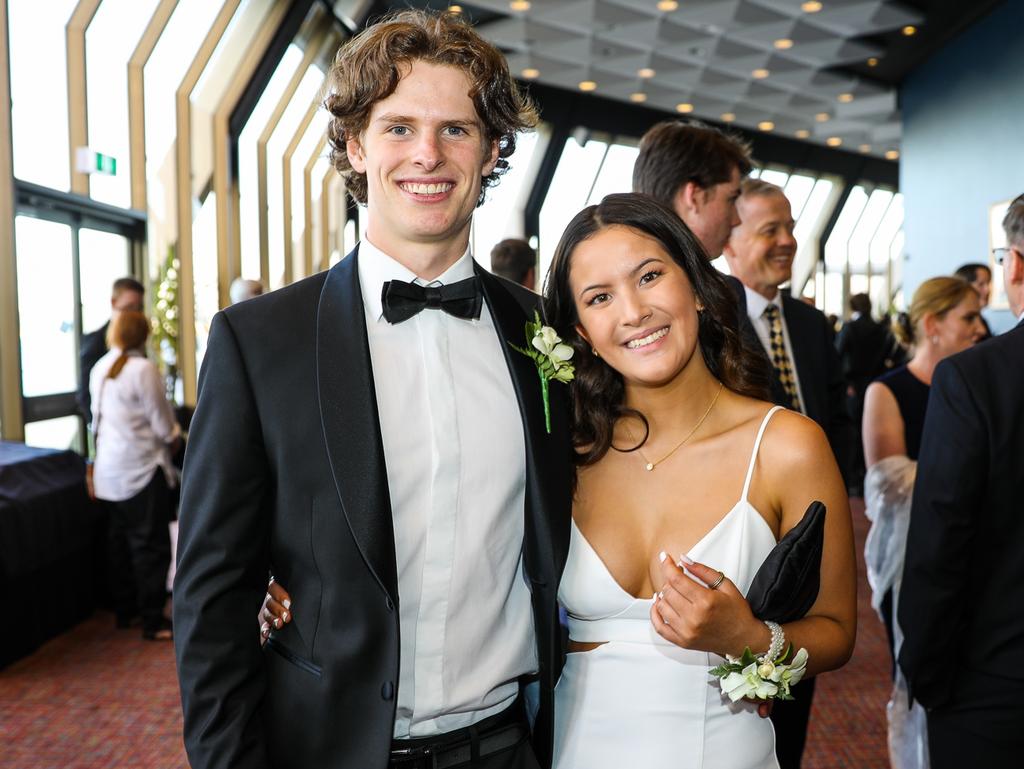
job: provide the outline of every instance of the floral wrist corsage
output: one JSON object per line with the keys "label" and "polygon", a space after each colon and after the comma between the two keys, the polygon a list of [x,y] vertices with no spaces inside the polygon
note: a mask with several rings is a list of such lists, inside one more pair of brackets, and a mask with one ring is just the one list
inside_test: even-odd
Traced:
{"label": "floral wrist corsage", "polygon": [[721,689],[734,702],[744,698],[794,700],[790,689],[802,679],[806,671],[808,652],[803,648],[797,651],[790,663],[784,663],[792,650],[791,644],[783,652],[784,636],[779,625],[769,622],[772,633],[772,642],[768,652],[756,657],[747,646],[739,659],[726,655],[726,662],[710,670],[710,674],[718,678]]}

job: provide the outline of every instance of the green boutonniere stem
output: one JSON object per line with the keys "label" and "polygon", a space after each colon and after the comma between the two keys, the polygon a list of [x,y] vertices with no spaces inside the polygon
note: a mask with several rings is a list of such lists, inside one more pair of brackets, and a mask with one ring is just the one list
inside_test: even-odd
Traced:
{"label": "green boutonniere stem", "polygon": [[540,380],[545,419],[546,433],[551,434],[551,423],[549,381],[554,378],[564,383],[570,382],[574,376],[574,368],[571,362],[573,351],[571,347],[563,343],[553,328],[542,325],[539,313],[535,312],[534,321],[526,323],[525,330],[527,345],[524,349],[508,342],[513,349],[534,361]]}
{"label": "green boutonniere stem", "polygon": [[546,430],[549,435],[551,431],[550,404],[549,399],[549,380],[542,371],[538,369],[539,376],[541,381],[542,395],[544,407],[545,421]]}

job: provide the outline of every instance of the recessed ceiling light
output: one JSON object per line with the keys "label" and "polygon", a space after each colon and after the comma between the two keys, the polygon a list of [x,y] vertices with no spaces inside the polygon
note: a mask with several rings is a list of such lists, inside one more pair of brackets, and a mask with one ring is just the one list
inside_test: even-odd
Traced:
{"label": "recessed ceiling light", "polygon": [[854,95],[851,93],[840,93],[837,98],[839,102],[844,103],[851,103],[854,99]]}
{"label": "recessed ceiling light", "polygon": [[596,90],[598,84],[594,81],[587,80],[581,81],[578,85],[579,89],[582,91],[588,92]]}
{"label": "recessed ceiling light", "polygon": [[679,6],[678,0],[660,0],[657,3],[657,9],[665,12],[669,12],[677,10]]}
{"label": "recessed ceiling light", "polygon": [[521,71],[521,76],[526,79],[535,79],[540,76],[540,72],[538,69],[530,67],[531,68],[526,68]]}
{"label": "recessed ceiling light", "polygon": [[885,158],[891,160],[896,160],[900,158],[900,153],[896,150],[888,150],[885,154]]}
{"label": "recessed ceiling light", "polygon": [[729,123],[735,121],[736,117],[735,113],[727,112],[728,113],[723,113],[720,117],[723,122]]}
{"label": "recessed ceiling light", "polygon": [[647,79],[652,78],[656,75],[656,71],[652,68],[646,67],[638,70],[637,74],[641,78]]}
{"label": "recessed ceiling light", "polygon": [[774,41],[773,45],[776,49],[783,50],[787,50],[793,47],[794,43],[793,40],[787,38],[783,38]]}
{"label": "recessed ceiling light", "polygon": [[448,7],[448,12],[455,14],[461,14],[463,10],[460,5],[453,4]]}
{"label": "recessed ceiling light", "polygon": [[689,113],[693,112],[694,108],[693,104],[689,103],[678,103],[676,107],[677,112],[684,113]]}
{"label": "recessed ceiling light", "polygon": [[912,25],[908,25],[901,28],[901,33],[905,36],[911,36],[915,35],[918,31],[916,27]]}
{"label": "recessed ceiling light", "polygon": [[519,12],[529,10],[531,3],[527,0],[510,0],[509,6],[512,11],[517,11]]}
{"label": "recessed ceiling light", "polygon": [[865,153],[869,153],[871,150],[871,145],[869,144],[861,144],[858,148],[860,152]]}
{"label": "recessed ceiling light", "polygon": [[822,3],[815,0],[810,0],[802,3],[801,8],[804,12],[809,13],[815,13],[823,9]]}
{"label": "recessed ceiling light", "polygon": [[818,122],[827,122],[830,118],[829,113],[825,112],[820,112],[815,115],[815,120]]}
{"label": "recessed ceiling light", "polygon": [[826,140],[826,144],[831,147],[839,147],[842,143],[842,139],[839,137],[828,137]]}
{"label": "recessed ceiling light", "polygon": [[754,69],[751,74],[753,78],[758,79],[764,79],[769,77],[770,73],[768,69],[762,68]]}
{"label": "recessed ceiling light", "polygon": [[775,128],[775,124],[771,121],[762,121],[758,123],[758,128],[763,131],[771,131]]}
{"label": "recessed ceiling light", "polygon": [[878,57],[870,57],[867,61],[867,65],[870,67],[874,67],[878,65],[879,61]]}
{"label": "recessed ceiling light", "polygon": [[631,93],[630,98],[631,102],[640,103],[647,101],[647,95],[642,92]]}
{"label": "recessed ceiling light", "polygon": [[806,129],[800,129],[795,132],[795,135],[797,138],[804,139],[808,138],[810,135],[810,131]]}

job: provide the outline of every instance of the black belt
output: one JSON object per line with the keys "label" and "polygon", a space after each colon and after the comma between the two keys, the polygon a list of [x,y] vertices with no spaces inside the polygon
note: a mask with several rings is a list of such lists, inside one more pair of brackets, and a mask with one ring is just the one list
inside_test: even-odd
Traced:
{"label": "black belt", "polygon": [[389,766],[398,769],[448,769],[511,748],[525,739],[530,734],[521,697],[507,709],[472,726],[428,738],[393,740]]}

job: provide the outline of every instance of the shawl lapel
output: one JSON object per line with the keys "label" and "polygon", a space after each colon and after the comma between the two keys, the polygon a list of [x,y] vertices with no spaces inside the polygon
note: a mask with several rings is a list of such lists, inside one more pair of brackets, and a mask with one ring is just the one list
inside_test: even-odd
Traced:
{"label": "shawl lapel", "polygon": [[398,605],[398,583],[392,515],[363,304],[358,275],[358,247],[328,272],[320,297],[317,318],[317,385],[324,438],[336,486],[349,527],[368,567],[394,603]]}

